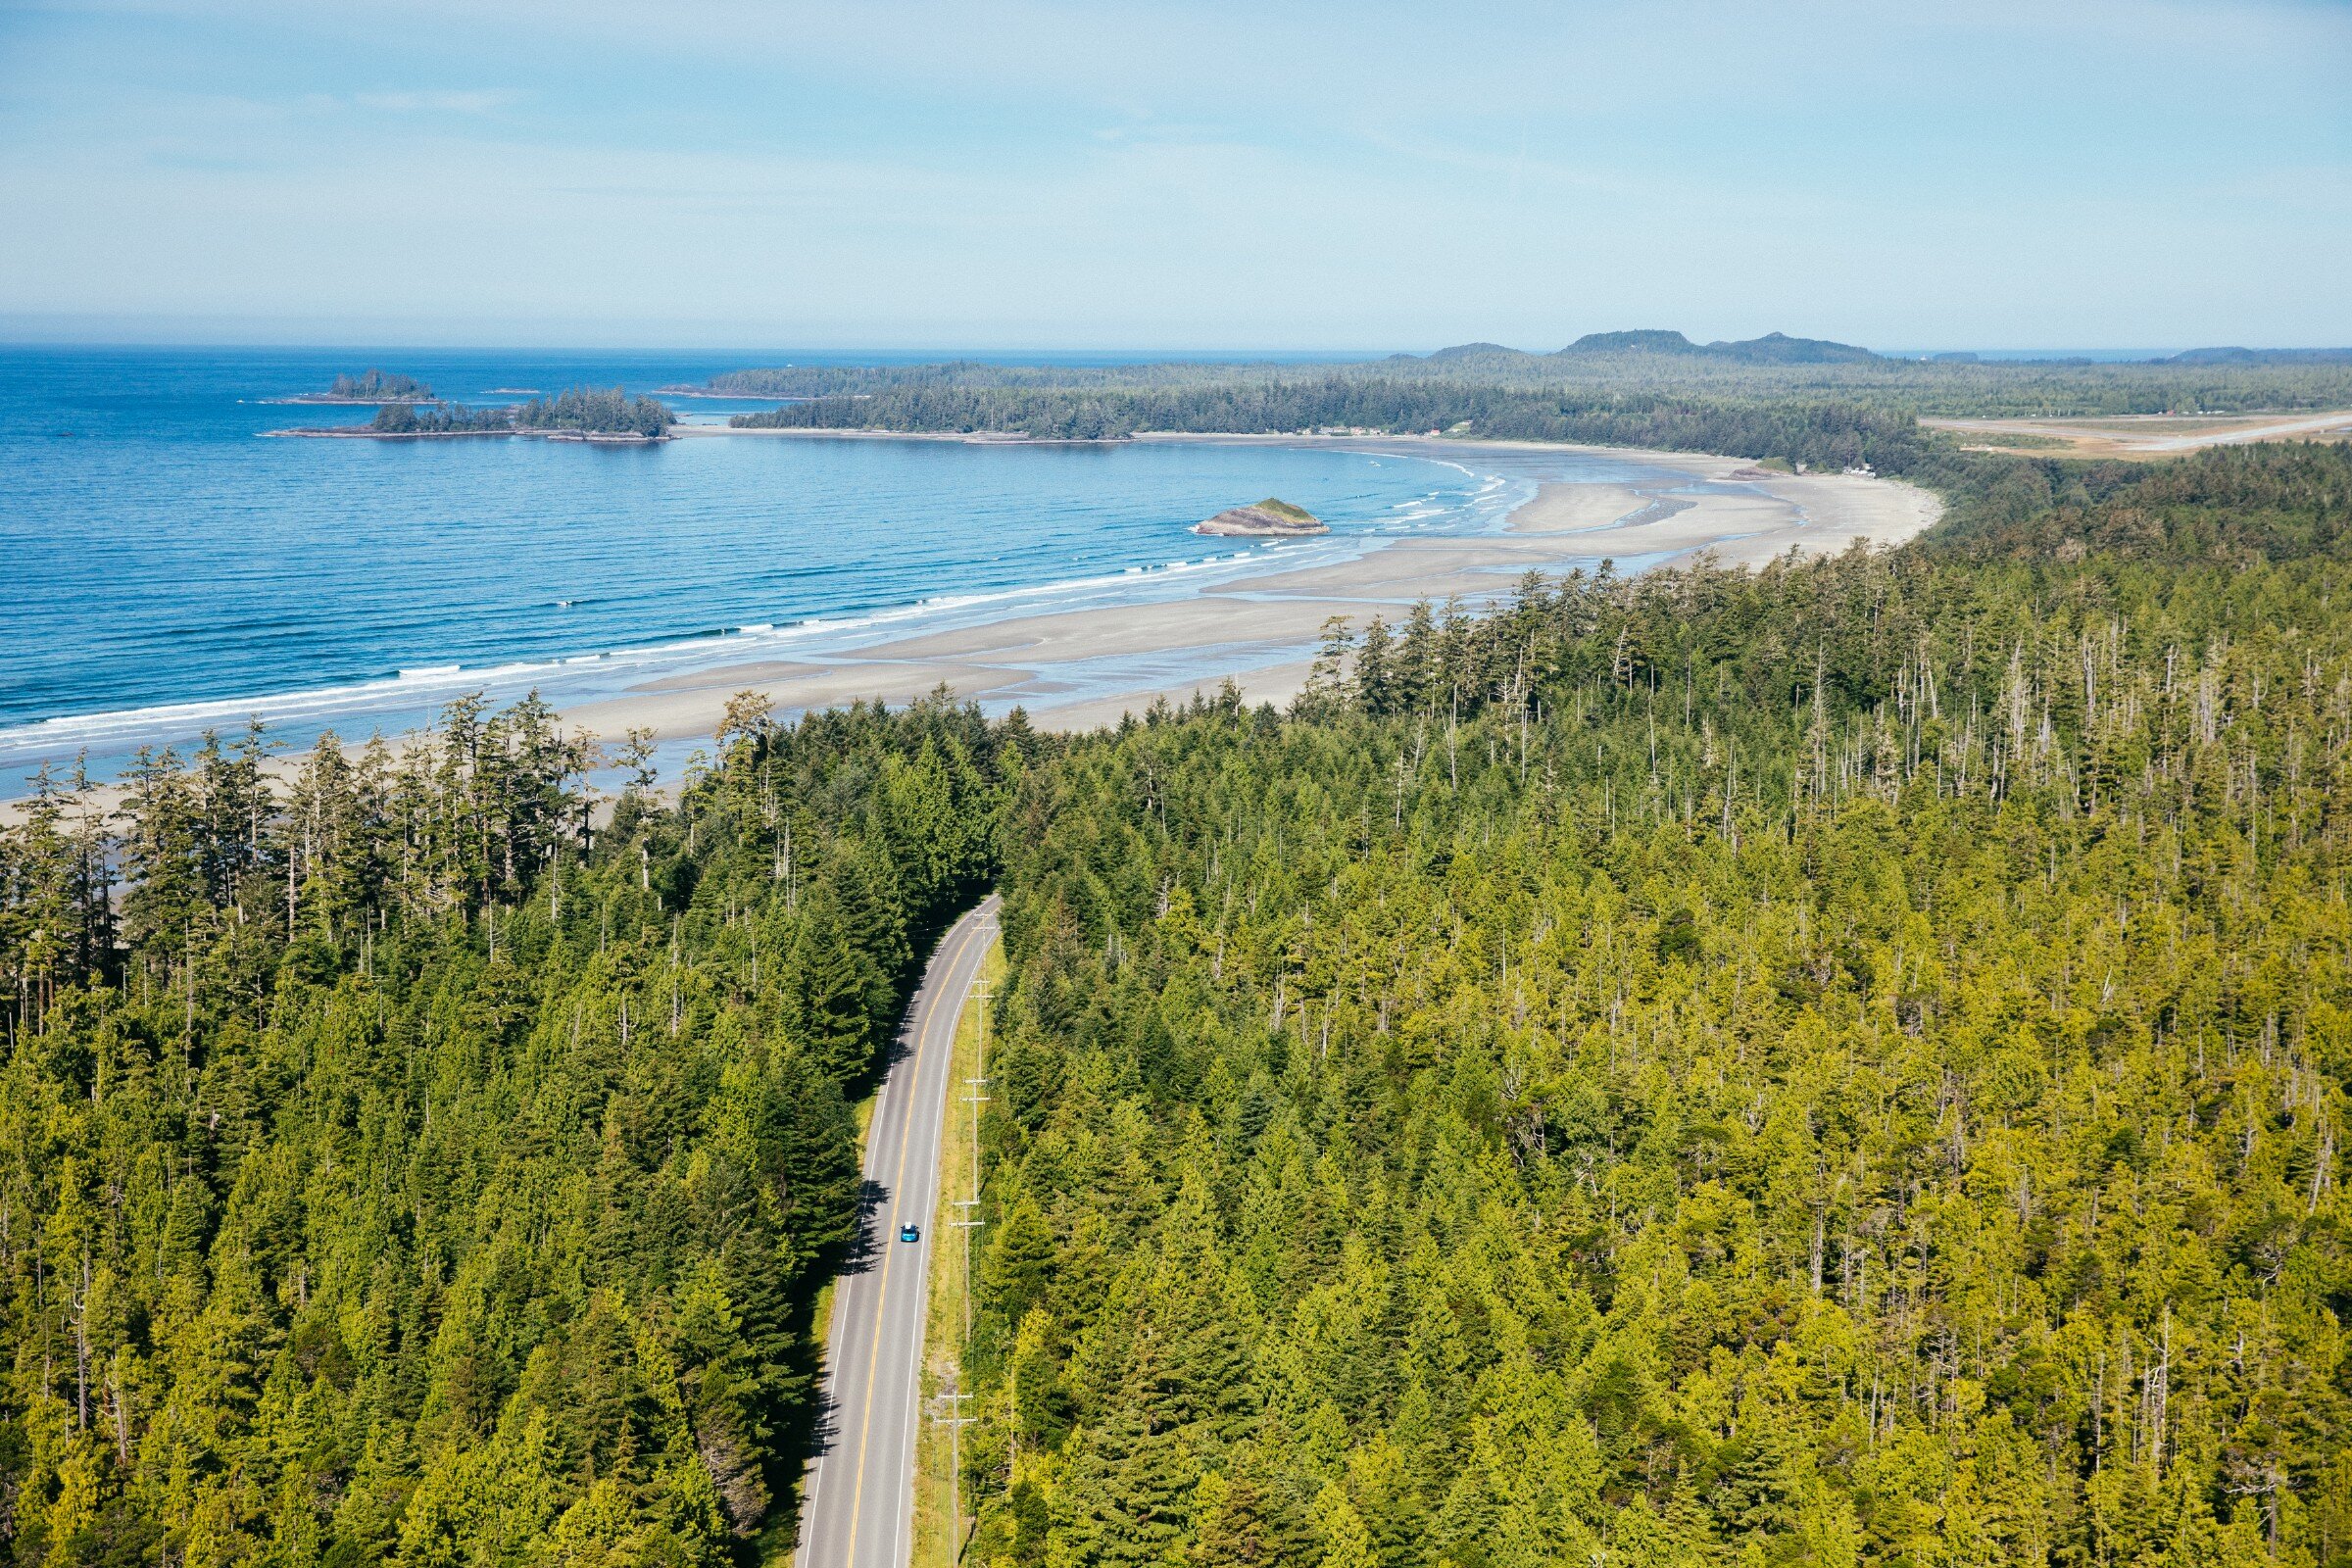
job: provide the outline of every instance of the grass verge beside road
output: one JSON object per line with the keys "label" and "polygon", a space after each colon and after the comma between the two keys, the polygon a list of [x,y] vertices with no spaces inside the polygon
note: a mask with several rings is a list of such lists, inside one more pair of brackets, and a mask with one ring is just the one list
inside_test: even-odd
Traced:
{"label": "grass verge beside road", "polygon": [[915,1504],[911,1562],[914,1568],[953,1568],[964,1540],[960,1521],[954,1517],[954,1429],[945,1423],[959,1409],[947,1396],[955,1392],[969,1311],[967,1254],[984,1245],[981,1230],[959,1228],[977,1210],[959,1205],[975,1196],[975,1110],[968,1097],[989,1094],[988,1087],[969,1082],[982,1076],[983,1052],[982,1015],[1001,988],[1004,965],[1001,944],[993,945],[981,963],[980,979],[957,1020],[952,1064],[949,1107],[941,1141],[940,1184],[931,1220],[932,1247],[921,1395],[924,1422],[917,1440]]}

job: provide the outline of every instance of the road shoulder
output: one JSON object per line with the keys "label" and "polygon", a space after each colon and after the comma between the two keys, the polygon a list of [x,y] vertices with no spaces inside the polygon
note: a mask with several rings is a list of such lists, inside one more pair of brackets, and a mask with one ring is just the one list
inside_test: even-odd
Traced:
{"label": "road shoulder", "polygon": [[[963,1227],[979,1211],[965,1201],[975,1197],[975,1112],[985,1107],[969,1099],[989,1095],[987,1085],[971,1082],[983,1077],[983,1019],[1001,988],[1004,963],[1000,937],[983,957],[979,977],[958,1017],[951,1065],[949,1112],[942,1130],[938,1185],[931,1223],[939,1245],[931,1249],[925,1344],[920,1392],[923,1425],[917,1441],[912,1568],[954,1568],[963,1539],[953,1518],[956,1500],[950,1471],[957,1447],[950,1421],[970,1413],[967,1402],[947,1397],[956,1392],[956,1372],[966,1340],[969,1309],[967,1260],[984,1244],[984,1230]],[[968,1519],[969,1497],[961,1498]]]}

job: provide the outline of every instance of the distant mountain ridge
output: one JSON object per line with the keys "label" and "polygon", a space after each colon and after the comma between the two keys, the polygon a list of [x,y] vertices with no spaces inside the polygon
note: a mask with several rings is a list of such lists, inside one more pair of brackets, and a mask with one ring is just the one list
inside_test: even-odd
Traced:
{"label": "distant mountain ridge", "polygon": [[1585,334],[1554,357],[1577,357],[1610,354],[1653,354],[1708,358],[1747,364],[1824,364],[1872,362],[1882,358],[1866,348],[1829,340],[1794,337],[1776,331],[1751,340],[1719,340],[1702,345],[1691,342],[1683,332],[1667,329],[1639,329]]}
{"label": "distant mountain ridge", "polygon": [[2158,362],[2162,364],[2192,366],[2230,365],[2316,365],[2352,363],[2352,348],[2268,349],[2259,350],[2233,346],[2191,349]]}
{"label": "distant mountain ridge", "polygon": [[1391,360],[1464,367],[1509,363],[1529,365],[1602,358],[1654,357],[1751,365],[1813,365],[1882,363],[1882,357],[1867,348],[1829,340],[1794,337],[1777,331],[1750,340],[1719,340],[1699,345],[1674,329],[1631,329],[1585,334],[1563,349],[1548,354],[1524,351],[1490,342],[1476,342],[1443,348],[1425,356],[1396,355]]}
{"label": "distant mountain ridge", "polygon": [[[1509,364],[1529,367],[1564,361],[1651,358],[1757,366],[1892,365],[1910,362],[1884,356],[1864,347],[1832,340],[1797,337],[1775,331],[1753,339],[1695,343],[1678,329],[1649,328],[1593,332],[1583,335],[1563,349],[1549,353],[1523,351],[1486,341],[1456,345],[1422,356],[1393,355],[1391,361],[1473,368]],[[2142,363],[2183,367],[2319,366],[2352,364],[2352,348],[2287,348],[2256,349],[2237,346],[2201,347]],[[1982,362],[1975,353],[1955,352],[1930,356],[1936,363],[1959,365]]]}

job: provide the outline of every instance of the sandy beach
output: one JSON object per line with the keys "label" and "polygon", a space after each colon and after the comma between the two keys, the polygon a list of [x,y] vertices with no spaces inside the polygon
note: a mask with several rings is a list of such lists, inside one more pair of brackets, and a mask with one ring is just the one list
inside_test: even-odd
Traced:
{"label": "sandy beach", "polygon": [[[1160,436],[1138,439],[1334,444],[1474,462],[1498,450],[1591,453],[1665,473],[1659,484],[1547,482],[1510,515],[1505,532],[1483,536],[1396,539],[1349,562],[1247,577],[1173,603],[1038,614],[884,643],[846,661],[727,664],[634,688],[619,698],[564,711],[567,718],[607,736],[644,725],[665,741],[709,736],[735,692],[758,689],[785,713],[868,697],[901,704],[946,684],[961,698],[1023,706],[1040,727],[1078,731],[1233,678],[1250,700],[1286,703],[1303,683],[1320,627],[1335,614],[1362,625],[1377,613],[1395,622],[1418,600],[1476,600],[1504,593],[1530,569],[1551,575],[1611,559],[1624,570],[1687,562],[1704,550],[1728,564],[1752,566],[1787,553],[1837,554],[1857,543],[1891,548],[1932,525],[1941,506],[1930,493],[1896,481],[1840,474],[1733,476],[1759,472],[1747,460],[1651,451],[1391,439]],[[1711,489],[1671,494],[1693,480]],[[760,430],[760,436],[826,434]]]}
{"label": "sandy beach", "polygon": [[[780,717],[866,698],[901,705],[943,687],[999,710],[1019,704],[1039,727],[1072,732],[1111,723],[1162,697],[1179,703],[1231,677],[1250,701],[1285,704],[1302,687],[1324,623],[1337,614],[1360,627],[1377,614],[1395,624],[1420,600],[1477,602],[1504,595],[1530,570],[1552,576],[1611,560],[1623,572],[1688,562],[1703,551],[1726,564],[1751,566],[1789,552],[1835,555],[1858,543],[1890,548],[1932,525],[1941,507],[1933,495],[1900,482],[1839,474],[1766,474],[1743,460],[1647,451],[1400,438],[1330,438],[1315,443],[1489,466],[1495,452],[1616,459],[1643,476],[1633,480],[1542,482],[1494,533],[1393,537],[1351,559],[1264,571],[1163,602],[1058,611],[901,637],[836,657],[741,659],[646,679],[612,696],[561,707],[565,723],[610,741],[642,726],[676,754],[711,736],[730,697],[749,688],[768,696]],[[1308,438],[1152,436],[1157,441],[1272,441],[1307,445]],[[279,754],[268,766],[274,775],[292,770],[300,754]],[[116,802],[119,786],[100,790],[102,809]]]}

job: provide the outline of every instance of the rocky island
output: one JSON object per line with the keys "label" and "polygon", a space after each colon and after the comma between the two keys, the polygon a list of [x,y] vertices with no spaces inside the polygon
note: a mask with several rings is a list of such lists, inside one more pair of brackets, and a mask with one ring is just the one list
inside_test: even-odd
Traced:
{"label": "rocky island", "polygon": [[1198,534],[1213,536],[1291,537],[1329,533],[1328,525],[1303,509],[1274,498],[1267,498],[1255,504],[1230,509],[1197,524],[1192,531]]}

